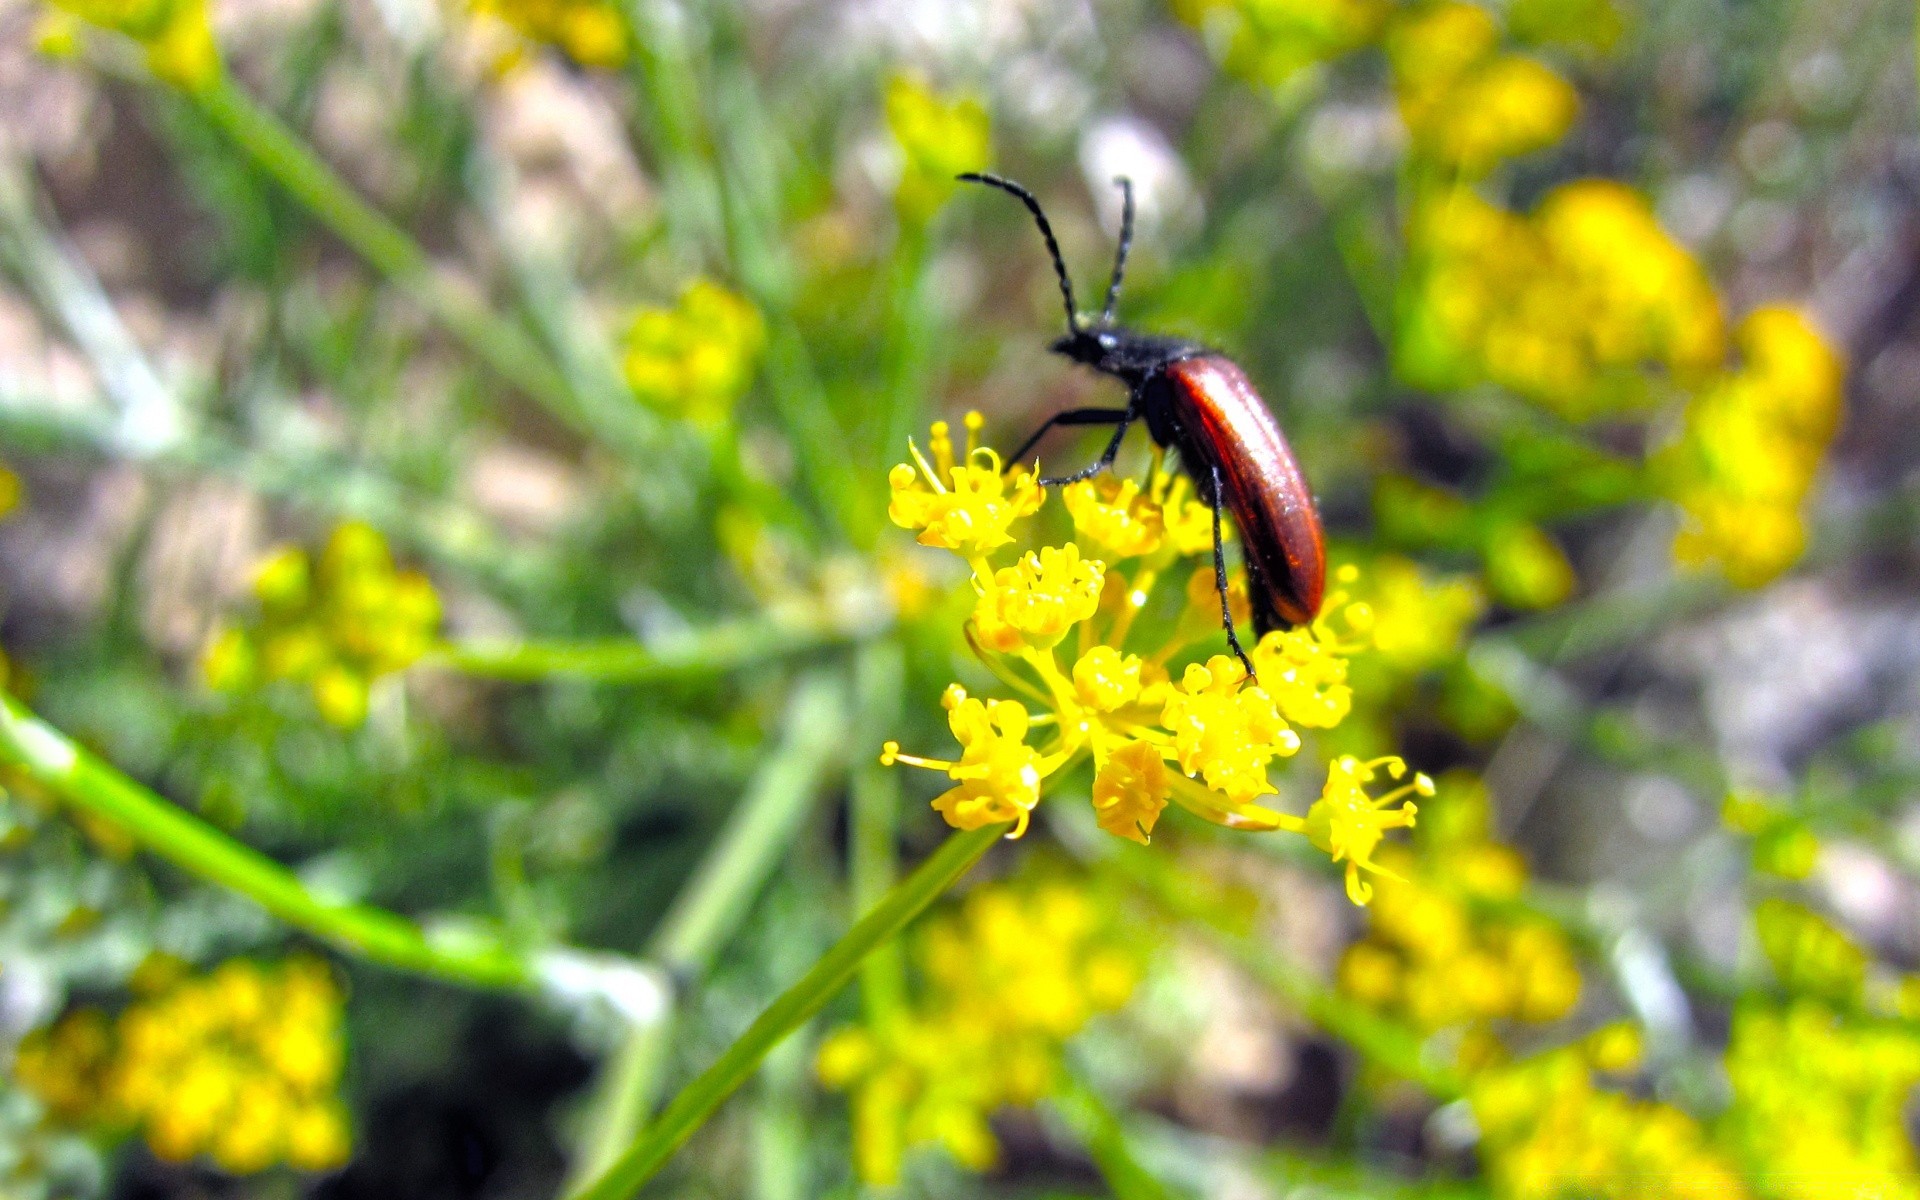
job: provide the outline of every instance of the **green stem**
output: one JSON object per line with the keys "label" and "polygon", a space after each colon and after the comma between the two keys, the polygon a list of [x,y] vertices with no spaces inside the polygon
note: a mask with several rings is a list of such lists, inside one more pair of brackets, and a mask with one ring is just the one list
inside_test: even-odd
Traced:
{"label": "green stem", "polygon": [[438,665],[481,676],[516,681],[534,681],[553,676],[574,676],[615,683],[646,683],[714,675],[780,657],[796,655],[852,636],[818,616],[802,620],[765,616],[720,623],[656,649],[629,639],[565,641],[476,641],[445,644],[421,660],[424,665]]}
{"label": "green stem", "polygon": [[[829,766],[840,755],[846,723],[844,695],[837,679],[823,672],[802,680],[792,694],[783,742],[759,770],[725,827],[656,930],[648,956],[688,980],[699,980],[742,922],[751,903],[792,845],[794,834],[825,781]],[[670,1011],[663,1019],[632,1028],[607,1065],[592,1097],[568,1193],[602,1174],[639,1130],[655,1100],[673,1022]]]}
{"label": "green stem", "polygon": [[[366,261],[415,298],[473,354],[516,387],[579,427],[589,425],[565,379],[524,331],[436,275],[430,257],[411,237],[359,196],[284,123],[224,75],[205,87],[184,94],[234,143]],[[588,432],[609,433],[604,420]]]}
{"label": "green stem", "polygon": [[1093,1087],[1075,1072],[1065,1072],[1050,1101],[1051,1106],[1074,1132],[1093,1160],[1116,1200],[1171,1200],[1176,1194],[1143,1167],[1133,1155],[1126,1131],[1119,1117]]}
{"label": "green stem", "polygon": [[475,987],[513,990],[533,984],[532,972],[520,957],[496,945],[450,947],[435,945],[415,923],[396,914],[366,905],[331,903],[311,895],[288,868],[234,840],[138,784],[63,735],[9,695],[0,692],[0,757],[18,764],[39,783],[65,797],[70,803],[123,829],[139,843],[191,873],[250,898],[274,916],[365,960]]}
{"label": "green stem", "polygon": [[976,863],[1011,826],[1003,824],[955,834],[820,958],[797,983],[784,992],[709,1068],[687,1085],[602,1177],[575,1195],[581,1200],[623,1200],[652,1178],[670,1157],[734,1090],[750,1077],[770,1050],[826,1005],[852,977],[867,954],[896,935]]}
{"label": "green stem", "polygon": [[[852,747],[850,882],[854,912],[860,916],[872,911],[894,885],[897,875],[897,846],[900,793],[898,772],[881,765],[871,747]],[[897,641],[874,641],[862,647],[855,664],[857,731],[897,728],[904,685],[904,655]],[[904,1009],[906,997],[905,963],[898,942],[889,942],[870,955],[861,967],[861,990],[869,1021],[877,1025]]]}

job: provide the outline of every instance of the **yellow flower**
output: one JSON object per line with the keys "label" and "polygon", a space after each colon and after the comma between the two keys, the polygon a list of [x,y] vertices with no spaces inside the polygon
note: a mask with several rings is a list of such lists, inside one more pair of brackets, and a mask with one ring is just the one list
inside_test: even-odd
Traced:
{"label": "yellow flower", "polygon": [[[969,415],[967,450],[958,462],[948,425],[935,424],[929,453],[893,469],[890,518],[901,527],[920,531],[920,542],[952,549],[970,565],[976,600],[965,631],[968,644],[993,675],[1021,695],[1021,701],[973,701],[956,685],[947,695],[951,726],[965,749],[959,762],[907,756],[890,741],[881,758],[945,771],[959,783],[934,802],[951,825],[966,829],[1011,820],[1021,832],[1048,779],[1076,762],[1092,761],[1092,802],[1101,829],[1145,843],[1169,801],[1210,822],[1248,830],[1306,832],[1307,820],[1256,802],[1274,792],[1269,765],[1302,747],[1294,725],[1328,729],[1341,723],[1352,705],[1347,659],[1367,648],[1372,610],[1339,590],[1328,596],[1321,614],[1304,628],[1271,632],[1254,646],[1255,680],[1238,658],[1218,654],[1184,667],[1176,683],[1168,665],[1196,642],[1221,637],[1212,569],[1173,572],[1176,560],[1212,551],[1212,515],[1156,455],[1145,482],[1122,480],[1072,488],[1067,502],[1079,540],[1024,553],[1009,566],[995,567],[992,553],[1013,542],[1012,523],[1039,508],[1044,495],[1025,468],[1004,476],[998,456],[975,444],[980,418]],[[1150,603],[1166,576],[1182,581],[1191,575],[1186,604],[1177,611]],[[1153,648],[1129,652],[1136,622],[1161,622]],[[1342,586],[1354,584],[1358,570],[1347,566],[1335,574]],[[1238,620],[1247,621],[1244,587],[1238,590]],[[1078,643],[1063,656],[1069,633]]]}
{"label": "yellow flower", "polygon": [[1081,559],[1078,545],[1069,544],[1063,547],[1046,547],[1021,559],[1015,566],[997,570],[990,584],[982,587],[972,620],[975,632],[984,646],[1008,654],[1023,648],[1046,650],[1059,643],[1069,629],[1093,615],[1099,603],[1106,565],[1098,560]]}
{"label": "yellow flower", "polygon": [[16,1072],[22,1084],[43,1097],[55,1118],[69,1125],[138,1128],[156,1156],[177,1162],[204,1155],[232,1174],[252,1174],[282,1161],[309,1170],[331,1169],[344,1163],[352,1150],[345,1116],[336,1094],[343,1060],[339,990],[327,967],[314,960],[296,959],[273,965],[233,959],[205,977],[173,973],[109,1024],[103,1015],[82,1010],[23,1044]]}
{"label": "yellow flower", "polygon": [[1382,0],[1176,0],[1174,11],[1178,17],[1201,32],[1228,70],[1254,83],[1282,90],[1306,69],[1359,49],[1376,36],[1390,7]]}
{"label": "yellow flower", "polygon": [[0,518],[4,518],[18,506],[23,492],[23,488],[18,476],[0,464]]}
{"label": "yellow flower", "polygon": [[972,96],[943,97],[909,75],[896,75],[888,81],[885,96],[886,125],[901,155],[901,174],[894,196],[901,219],[912,224],[924,223],[953,194],[958,173],[983,169],[991,158],[990,123],[986,108]]}
{"label": "yellow flower", "polygon": [[1458,651],[1466,631],[1482,614],[1487,600],[1472,577],[1456,576],[1432,579],[1412,560],[1396,555],[1382,555],[1372,560],[1366,572],[1369,582],[1367,598],[1373,618],[1371,633],[1376,654],[1405,676],[1417,675],[1443,664]]}
{"label": "yellow flower", "polygon": [[438,595],[424,574],[396,569],[384,538],[370,526],[351,521],[334,529],[316,564],[298,547],[283,547],[270,553],[254,569],[254,592],[260,608],[259,620],[249,626],[220,628],[202,653],[201,669],[208,686],[219,691],[240,692],[266,681],[285,680],[305,684],[321,717],[339,728],[351,728],[365,721],[371,687],[378,678],[404,670],[432,648],[441,614]]}
{"label": "yellow flower", "polygon": [[1138,656],[1125,654],[1110,646],[1100,645],[1095,647],[1077,661],[1072,672],[1076,696],[1082,705],[1100,712],[1111,713],[1136,702],[1142,694],[1144,664]]}
{"label": "yellow flower", "polygon": [[1905,1118],[1906,1102],[1920,1078],[1920,1040],[1909,1027],[1849,1019],[1819,1004],[1803,1001],[1776,1008],[1751,1000],[1737,1008],[1724,1066],[1734,1095],[1722,1122],[1727,1141],[1743,1156],[1768,1195],[1783,1200],[1820,1200],[1828,1196],[1848,1194],[1910,1199],[1920,1195],[1919,1170]]}
{"label": "yellow flower", "polygon": [[1092,799],[1100,829],[1146,845],[1171,792],[1171,784],[1164,760],[1156,747],[1142,742],[1129,742],[1107,756],[1097,772],[1093,784]]}
{"label": "yellow flower", "polygon": [[206,0],[50,0],[56,9],[93,25],[125,36],[142,45],[149,67],[159,79],[187,91],[195,91],[216,81],[223,72],[219,49],[209,22]]}
{"label": "yellow flower", "polygon": [[1744,363],[1706,386],[1688,405],[1682,437],[1656,460],[1685,519],[1673,542],[1675,559],[1688,564],[1717,563],[1735,585],[1755,588],[1775,578],[1799,559],[1805,544],[1803,507],[1838,422],[1843,404],[1844,361],[1807,319],[1789,309],[1768,306],[1748,315],[1736,333]]}
{"label": "yellow flower", "polygon": [[610,69],[623,65],[628,57],[628,37],[621,15],[609,0],[471,0],[475,12],[496,18],[528,40],[557,48],[582,66]]}
{"label": "yellow flower", "polygon": [[1482,7],[1457,0],[1415,6],[1397,21],[1387,41],[1401,112],[1416,152],[1470,175],[1484,174],[1500,161],[1551,145],[1563,136],[1578,111],[1577,97],[1568,82],[1536,59],[1497,51],[1500,35],[1492,14]]}
{"label": "yellow flower", "polygon": [[629,326],[623,362],[625,376],[636,397],[656,410],[687,420],[703,430],[723,426],[751,385],[764,345],[764,323],[750,300],[704,278],[687,284],[673,307],[645,307],[636,312]]}
{"label": "yellow flower", "polygon": [[1672,1106],[1598,1089],[1579,1047],[1561,1049],[1479,1072],[1471,1078],[1467,1095],[1482,1136],[1482,1159],[1497,1194],[1525,1200],[1550,1200],[1571,1195],[1607,1200],[1632,1200],[1656,1196],[1673,1200],[1738,1200],[1748,1194],[1738,1177],[1716,1151],[1699,1122]]}
{"label": "yellow flower", "polygon": [[1432,780],[1418,772],[1408,784],[1373,798],[1364,789],[1382,771],[1396,781],[1407,773],[1403,759],[1389,756],[1366,762],[1344,755],[1331,763],[1325,788],[1306,816],[1306,831],[1310,840],[1336,863],[1346,861],[1346,892],[1354,904],[1365,905],[1372,894],[1372,886],[1362,878],[1362,871],[1385,872],[1372,858],[1388,829],[1413,826],[1418,808],[1410,801],[1396,809],[1387,807],[1408,794],[1431,796],[1434,791]]}
{"label": "yellow flower", "polygon": [[1071,484],[1063,488],[1063,500],[1078,533],[1097,545],[1110,561],[1149,555],[1159,548],[1166,532],[1160,504],[1150,495],[1144,493],[1136,481],[1108,475]]}
{"label": "yellow flower", "polygon": [[[1260,685],[1273,697],[1286,720],[1302,727],[1326,729],[1336,726],[1351,712],[1352,691],[1347,682],[1349,657],[1365,649],[1375,620],[1370,605],[1348,603],[1344,590],[1326,598],[1321,617],[1306,626],[1266,634],[1250,654]],[[1334,614],[1342,616],[1355,637],[1342,641],[1331,629]],[[1358,577],[1358,571],[1349,566],[1336,573],[1336,578],[1348,584]]]}
{"label": "yellow flower", "polygon": [[897,1182],[905,1152],[918,1145],[938,1145],[969,1170],[982,1171],[996,1163],[999,1149],[987,1119],[1000,1106],[1030,1106],[1054,1091],[1059,1077],[1063,1044],[1097,1014],[1124,1006],[1137,986],[1145,957],[1138,924],[1127,920],[1121,897],[1089,895],[1095,881],[1022,877],[977,888],[953,911],[931,918],[915,930],[910,944],[919,982],[905,1010],[829,1033],[816,1057],[816,1073],[828,1088],[851,1092],[855,1171],[868,1183],[884,1186]]}
{"label": "yellow flower", "polygon": [[1161,722],[1172,732],[1175,759],[1188,775],[1202,774],[1208,786],[1241,803],[1272,791],[1265,768],[1274,757],[1290,756],[1299,750],[1300,738],[1288,727],[1271,695],[1263,687],[1249,682],[1246,670],[1237,659],[1217,654],[1204,665],[1189,665],[1175,690],[1169,693]]}
{"label": "yellow flower", "polygon": [[983,701],[969,697],[959,684],[949,686],[942,702],[949,712],[949,726],[964,750],[959,761],[951,762],[901,754],[896,743],[888,742],[881,761],[888,765],[898,762],[944,771],[959,784],[934,800],[932,805],[954,828],[973,829],[1009,821],[1017,822],[1011,836],[1020,837],[1039,798],[1042,779],[1058,765],[1025,744],[1030,722],[1026,708],[1016,701]]}
{"label": "yellow flower", "polygon": [[932,427],[932,463],[910,442],[914,463],[896,465],[889,474],[890,497],[889,518],[900,528],[920,530],[919,543],[950,550],[972,561],[1012,542],[1012,523],[1037,511],[1045,498],[1031,473],[1017,467],[1010,480],[1002,471],[998,454],[973,444],[979,425],[977,414],[968,415],[968,448],[964,461],[955,462],[948,424],[939,421]]}
{"label": "yellow flower", "polygon": [[1409,218],[1408,240],[1414,267],[1403,279],[1409,293],[1396,350],[1396,367],[1412,381],[1437,390],[1458,390],[1485,379],[1497,382],[1573,420],[1646,406],[1653,398],[1642,372],[1661,367],[1683,384],[1691,384],[1717,369],[1726,347],[1720,303],[1702,267],[1662,229],[1644,197],[1610,180],[1576,180],[1549,192],[1531,218],[1502,210],[1463,186],[1421,196]]}

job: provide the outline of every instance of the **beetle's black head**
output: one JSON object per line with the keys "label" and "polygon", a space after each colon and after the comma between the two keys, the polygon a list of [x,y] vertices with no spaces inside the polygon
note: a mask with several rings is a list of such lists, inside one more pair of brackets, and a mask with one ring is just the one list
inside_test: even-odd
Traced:
{"label": "beetle's black head", "polygon": [[1202,352],[1202,348],[1190,342],[1154,336],[1106,323],[1075,328],[1051,344],[1051,351],[1102,373],[1113,376],[1135,389],[1176,361]]}

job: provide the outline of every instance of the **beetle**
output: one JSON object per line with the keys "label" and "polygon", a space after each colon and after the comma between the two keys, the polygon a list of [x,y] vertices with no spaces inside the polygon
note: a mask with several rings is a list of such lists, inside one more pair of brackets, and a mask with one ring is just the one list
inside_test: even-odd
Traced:
{"label": "beetle", "polygon": [[957,179],[999,189],[1019,199],[1034,217],[1052,260],[1067,315],[1068,332],[1051,344],[1051,351],[1122,382],[1129,389],[1126,407],[1081,407],[1053,414],[1007,461],[1018,464],[1054,426],[1113,425],[1115,430],[1096,463],[1076,472],[1038,480],[1045,487],[1086,480],[1111,467],[1132,424],[1142,420],[1156,444],[1173,449],[1213,513],[1213,559],[1227,641],[1251,676],[1255,671],[1236,634],[1230,606],[1220,513],[1226,506],[1241,534],[1255,633],[1312,622],[1322,605],[1325,577],[1324,539],[1318,509],[1288,442],[1258,391],[1232,359],[1197,342],[1148,334],[1118,326],[1114,318],[1133,233],[1134,205],[1132,183],[1123,177],[1113,181],[1122,191],[1123,213],[1113,271],[1101,314],[1083,322],[1055,235],[1038,199],[1022,185],[992,174],[968,172]]}

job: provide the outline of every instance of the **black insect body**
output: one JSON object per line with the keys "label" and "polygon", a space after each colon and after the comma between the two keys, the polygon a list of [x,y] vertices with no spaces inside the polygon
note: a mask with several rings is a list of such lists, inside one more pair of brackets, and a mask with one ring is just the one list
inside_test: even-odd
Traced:
{"label": "black insect body", "polygon": [[1230,610],[1219,516],[1224,503],[1241,534],[1256,633],[1310,622],[1320,610],[1324,589],[1325,559],[1322,529],[1314,501],[1287,441],[1260,395],[1234,361],[1197,343],[1136,332],[1113,324],[1132,234],[1134,204],[1130,180],[1117,179],[1123,198],[1122,228],[1104,308],[1096,320],[1083,323],[1054,233],[1037,199],[1024,186],[993,175],[971,172],[958,178],[997,188],[1020,199],[1035,219],[1051,256],[1067,314],[1068,333],[1053,343],[1052,351],[1121,381],[1129,391],[1125,408],[1075,408],[1051,416],[1008,461],[1019,462],[1055,426],[1112,425],[1115,431],[1097,462],[1079,471],[1039,481],[1048,486],[1086,480],[1111,466],[1132,423],[1143,420],[1156,444],[1174,449],[1214,514],[1214,564],[1227,640],[1251,675],[1253,668],[1237,637]]}

